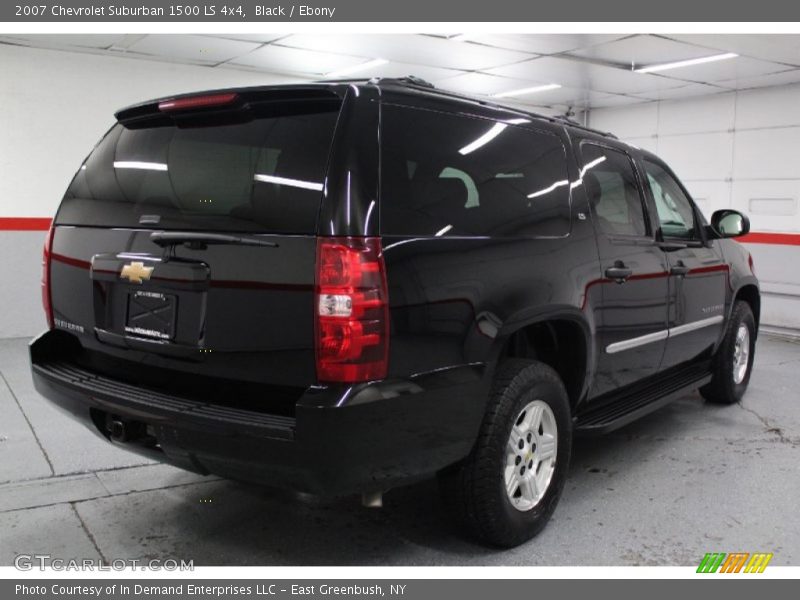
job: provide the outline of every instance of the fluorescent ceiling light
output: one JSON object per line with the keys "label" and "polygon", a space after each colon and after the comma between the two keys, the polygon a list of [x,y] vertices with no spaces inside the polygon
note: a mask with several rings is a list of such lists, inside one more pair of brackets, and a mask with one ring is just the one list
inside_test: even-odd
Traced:
{"label": "fluorescent ceiling light", "polygon": [[604,162],[608,158],[605,156],[601,156],[597,158],[584,165],[580,172],[580,176],[583,177],[586,173],[588,171],[598,165]]}
{"label": "fluorescent ceiling light", "polygon": [[435,236],[439,237],[442,236],[451,230],[454,227],[450,224],[449,224],[443,228],[437,232],[436,231]]}
{"label": "fluorescent ceiling light", "polygon": [[163,163],[146,162],[138,161],[115,161],[113,164],[114,168],[119,169],[138,169],[143,170],[166,171],[168,170],[168,165]]}
{"label": "fluorescent ceiling light", "polygon": [[342,77],[357,72],[386,64],[388,61],[384,59],[375,59],[370,61],[349,67],[344,68],[327,73],[324,77],[335,78]]}
{"label": "fluorescent ceiling light", "polygon": [[532,193],[527,196],[530,199],[536,198],[547,194],[551,192],[560,187],[567,185],[570,182],[567,180],[560,180],[545,188],[536,192]]}
{"label": "fluorescent ceiling light", "polygon": [[497,98],[517,96],[557,89],[563,87],[558,84],[548,84],[544,85],[514,90],[493,94],[492,96]]}
{"label": "fluorescent ceiling light", "polygon": [[509,125],[502,123],[497,123],[484,134],[469,144],[460,149],[459,152],[462,155],[466,155],[476,150],[485,145],[498,136]]}
{"label": "fluorescent ceiling light", "polygon": [[254,174],[254,180],[258,182],[271,183],[304,189],[319,191],[323,191],[323,184],[312,182],[262,174]]}
{"label": "fluorescent ceiling light", "polygon": [[650,73],[702,64],[730,59],[738,57],[737,53],[726,53],[722,54],[714,55],[699,58],[667,63],[658,64],[640,68],[634,69],[634,72],[641,73]]}
{"label": "fluorescent ceiling light", "polygon": [[606,160],[607,156],[601,156],[586,164],[581,170],[579,179],[570,183],[570,189],[574,189],[583,183],[583,178],[587,171],[602,163]]}

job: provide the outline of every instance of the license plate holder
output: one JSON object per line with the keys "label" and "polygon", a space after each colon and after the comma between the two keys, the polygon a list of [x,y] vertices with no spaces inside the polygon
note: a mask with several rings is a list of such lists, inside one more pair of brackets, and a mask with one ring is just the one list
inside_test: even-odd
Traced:
{"label": "license plate holder", "polygon": [[174,339],[177,308],[177,296],[149,290],[135,290],[128,294],[127,312],[124,330],[127,335],[168,341]]}

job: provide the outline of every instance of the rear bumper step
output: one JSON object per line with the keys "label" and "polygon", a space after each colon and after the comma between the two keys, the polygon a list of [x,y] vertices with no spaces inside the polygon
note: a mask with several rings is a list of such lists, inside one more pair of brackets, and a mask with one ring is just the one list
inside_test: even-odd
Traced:
{"label": "rear bumper step", "polygon": [[134,386],[96,374],[63,360],[54,360],[32,365],[34,373],[53,382],[57,382],[93,399],[99,408],[107,408],[133,416],[145,414],[161,423],[171,422],[175,423],[191,421],[201,425],[206,421],[213,421],[215,428],[230,426],[242,430],[253,430],[256,435],[279,439],[292,440],[294,436],[295,418],[274,415],[200,402]]}
{"label": "rear bumper step", "polygon": [[[79,360],[82,350],[76,338],[62,331],[49,331],[30,343],[33,382],[39,393],[114,445],[189,470],[320,494],[367,492],[391,487],[427,476],[467,456],[477,436],[486,396],[481,366],[467,365],[416,376],[411,380],[390,380],[352,386],[311,386],[297,397],[292,417],[249,409],[218,403],[211,396],[201,399],[179,395],[117,379],[92,369]],[[270,387],[264,387],[263,407],[270,406]],[[237,399],[233,387],[224,401],[234,404]]]}

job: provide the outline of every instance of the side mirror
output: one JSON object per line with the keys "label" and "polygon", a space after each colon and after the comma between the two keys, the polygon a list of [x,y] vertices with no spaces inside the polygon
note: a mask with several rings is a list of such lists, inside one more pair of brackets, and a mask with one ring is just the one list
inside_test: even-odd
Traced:
{"label": "side mirror", "polygon": [[722,209],[714,212],[711,217],[710,231],[711,235],[709,236],[715,239],[726,238],[733,238],[745,235],[750,232],[750,222],[747,216],[735,210],[729,209]]}

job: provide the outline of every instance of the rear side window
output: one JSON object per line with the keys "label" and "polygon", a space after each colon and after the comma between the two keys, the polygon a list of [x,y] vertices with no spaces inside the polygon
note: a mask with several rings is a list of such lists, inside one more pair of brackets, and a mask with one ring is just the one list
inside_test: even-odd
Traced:
{"label": "rear side window", "polygon": [[612,149],[592,144],[584,144],[581,148],[583,163],[581,174],[585,191],[599,228],[604,232],[610,234],[637,236],[647,236],[648,230],[642,200],[632,161],[625,153]]}
{"label": "rear side window", "polygon": [[557,237],[567,235],[570,229],[570,191],[564,146],[557,136],[544,132],[530,130],[507,123],[384,104],[382,111],[381,182],[381,230],[384,235],[441,236],[468,235],[520,237],[536,236]]}
{"label": "rear side window", "polygon": [[117,227],[151,227],[161,229],[189,229],[294,233],[314,233],[326,172],[327,162],[338,111],[298,114],[296,109],[293,114],[211,126],[179,127],[172,125],[140,129],[128,129],[118,124],[107,134],[79,170],[67,191],[57,217],[57,224]]}

